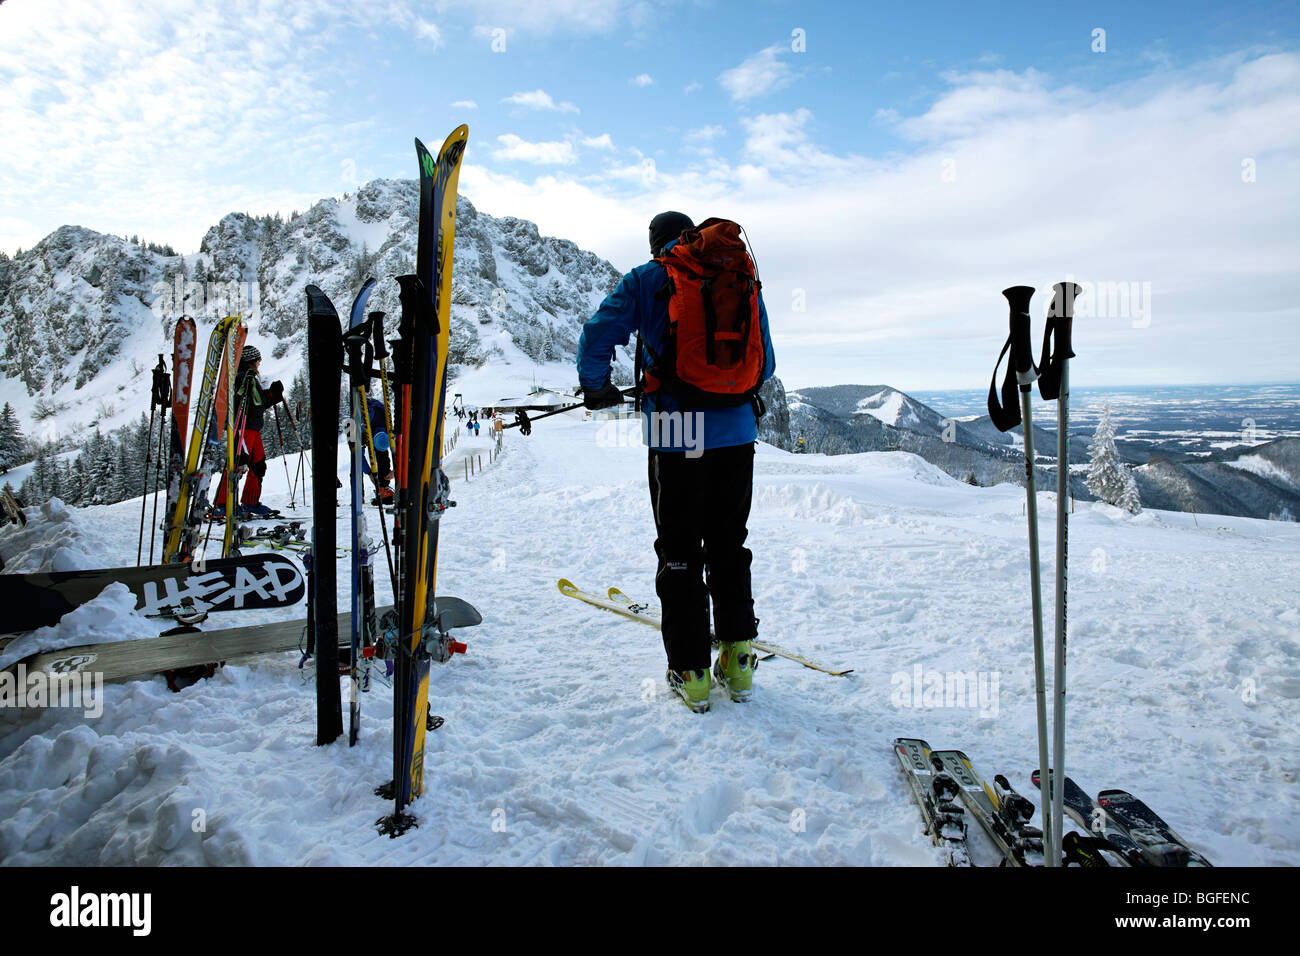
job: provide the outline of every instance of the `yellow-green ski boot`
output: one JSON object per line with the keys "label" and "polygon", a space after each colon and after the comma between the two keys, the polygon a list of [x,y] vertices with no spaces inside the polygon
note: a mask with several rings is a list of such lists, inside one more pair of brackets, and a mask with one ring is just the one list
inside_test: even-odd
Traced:
{"label": "yellow-green ski boot", "polygon": [[720,642],[719,653],[713,669],[714,676],[733,701],[740,702],[750,701],[753,693],[753,673],[757,662],[749,640],[730,642]]}
{"label": "yellow-green ski boot", "polygon": [[710,707],[709,703],[710,681],[708,671],[701,669],[696,670],[676,671],[669,669],[666,675],[669,688],[680,697],[693,712],[700,713],[707,712]]}

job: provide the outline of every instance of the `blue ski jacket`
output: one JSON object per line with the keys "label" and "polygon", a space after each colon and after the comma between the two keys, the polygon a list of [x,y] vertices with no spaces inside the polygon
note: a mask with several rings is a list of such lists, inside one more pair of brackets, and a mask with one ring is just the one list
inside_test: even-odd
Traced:
{"label": "blue ski jacket", "polygon": [[[657,351],[662,351],[668,328],[667,300],[655,298],[668,279],[666,271],[658,262],[651,260],[627,273],[590,320],[584,324],[578,347],[577,364],[579,381],[584,390],[601,388],[608,383],[615,347],[627,344],[634,331]],[[660,451],[689,452],[753,443],[757,440],[757,423],[752,406],[701,410],[683,417],[680,404],[663,389],[642,396],[642,436],[647,447]],[[765,359],[762,381],[769,379],[775,372],[775,359],[770,337],[767,312],[760,291],[759,308]],[[648,368],[653,362],[646,348],[641,346],[641,365]]]}

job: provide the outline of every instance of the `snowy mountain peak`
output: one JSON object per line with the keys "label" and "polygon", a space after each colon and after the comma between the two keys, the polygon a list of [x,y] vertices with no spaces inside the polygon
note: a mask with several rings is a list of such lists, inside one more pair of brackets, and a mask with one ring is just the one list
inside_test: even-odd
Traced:
{"label": "snowy mountain peak", "polygon": [[[181,313],[198,317],[201,342],[221,315],[242,312],[252,342],[264,352],[263,376],[290,382],[305,363],[305,286],[313,283],[327,291],[342,314],[367,276],[381,278],[371,306],[397,315],[397,285],[388,278],[415,271],[418,183],[380,178],[341,198],[327,198],[290,217],[229,213],[206,232],[198,253],[181,256],[169,248],[102,234],[80,226],[62,226],[34,247],[0,264],[0,401],[10,402],[24,421],[40,420],[63,432],[94,419],[105,430],[132,421],[147,398],[147,374],[158,353],[171,354],[171,326]],[[580,328],[621,276],[609,262],[567,240],[542,236],[534,223],[513,217],[497,218],[480,212],[463,196],[458,203],[452,299],[452,376],[493,361],[539,363],[574,360]]]}

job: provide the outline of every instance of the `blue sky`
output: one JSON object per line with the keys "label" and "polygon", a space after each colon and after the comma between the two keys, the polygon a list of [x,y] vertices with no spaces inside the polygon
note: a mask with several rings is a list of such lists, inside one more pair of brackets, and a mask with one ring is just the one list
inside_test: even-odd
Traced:
{"label": "blue sky", "polygon": [[1075,379],[1097,385],[1295,380],[1300,243],[1300,10],[1296,3],[905,4],[458,0],[428,4],[391,0],[345,9],[299,0],[221,3],[216,9],[182,0],[114,4],[10,0],[0,5],[0,248],[11,254],[67,222],[168,243],[188,253],[226,211],[289,212],[377,177],[414,177],[413,135],[433,145],[461,121],[471,129],[461,192],[490,214],[523,216],[628,268],[645,259],[645,222],[664,207],[744,222],[760,262],[782,377],[792,386],[857,381],[920,389],[979,386],[1005,333],[1002,286],[1036,284],[1040,322],[1051,283],[1069,276],[1083,283]]}

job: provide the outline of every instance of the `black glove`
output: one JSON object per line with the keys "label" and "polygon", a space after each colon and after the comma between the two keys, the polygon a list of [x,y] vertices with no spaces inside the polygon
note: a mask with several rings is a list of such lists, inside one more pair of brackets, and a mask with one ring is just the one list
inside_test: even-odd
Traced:
{"label": "black glove", "polygon": [[278,404],[284,400],[284,388],[281,381],[275,380],[270,386],[266,394],[266,406],[269,407]]}
{"label": "black glove", "polygon": [[583,403],[586,408],[592,410],[598,410],[622,404],[623,400],[622,390],[608,381],[604,386],[598,389],[584,389],[584,396]]}

